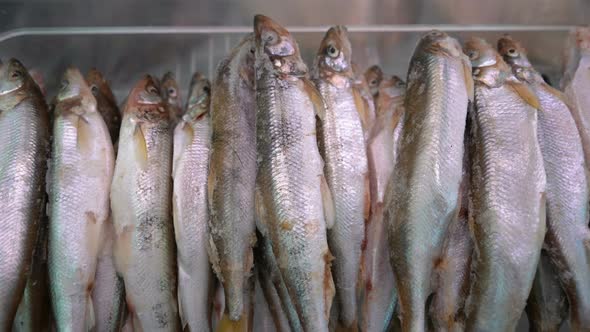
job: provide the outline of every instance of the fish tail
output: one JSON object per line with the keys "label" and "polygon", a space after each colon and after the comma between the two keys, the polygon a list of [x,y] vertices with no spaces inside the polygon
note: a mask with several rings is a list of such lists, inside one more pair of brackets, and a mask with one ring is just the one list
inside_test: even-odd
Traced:
{"label": "fish tail", "polygon": [[90,331],[93,330],[96,324],[95,317],[95,313],[92,299],[89,292],[87,296],[86,303],[86,309],[85,318],[86,316],[85,325],[86,331]]}
{"label": "fish tail", "polygon": [[229,319],[233,321],[239,321],[243,315],[244,307],[244,279],[242,273],[231,272],[226,274],[225,278],[225,282],[223,283],[225,294],[225,299],[226,313]]}
{"label": "fish tail", "polygon": [[248,315],[243,314],[239,320],[235,321],[230,319],[230,317],[226,311],[222,317],[216,331],[219,332],[248,332]]}

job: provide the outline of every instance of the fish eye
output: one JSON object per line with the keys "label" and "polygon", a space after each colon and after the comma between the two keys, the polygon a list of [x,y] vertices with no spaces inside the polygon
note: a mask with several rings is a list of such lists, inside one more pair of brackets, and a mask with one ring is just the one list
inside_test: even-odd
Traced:
{"label": "fish eye", "polygon": [[92,94],[96,96],[97,95],[99,90],[97,86],[95,85],[91,85],[90,89],[91,89]]}
{"label": "fish eye", "polygon": [[11,78],[16,79],[22,76],[22,72],[18,70],[14,70],[11,74]]}
{"label": "fish eye", "polygon": [[330,57],[334,58],[338,56],[339,54],[339,50],[334,47],[333,45],[329,45],[327,49],[326,48],[326,52]]}
{"label": "fish eye", "polygon": [[69,83],[69,81],[64,79],[64,80],[61,81],[61,89],[63,90],[68,87]]}
{"label": "fish eye", "polygon": [[378,82],[374,79],[370,81],[370,85],[376,85],[377,83]]}
{"label": "fish eye", "polygon": [[475,50],[471,50],[467,52],[467,56],[468,56],[470,60],[474,60],[478,58],[480,53]]}
{"label": "fish eye", "polygon": [[518,52],[514,48],[510,48],[509,50],[508,48],[507,54],[512,57],[514,57],[518,56]]}
{"label": "fish eye", "polygon": [[255,48],[253,47],[251,48],[250,49],[250,53],[253,54],[255,53]]}
{"label": "fish eye", "polygon": [[171,88],[168,89],[168,94],[173,97],[177,96],[176,95],[176,91],[175,89],[171,87]]}
{"label": "fish eye", "polygon": [[262,40],[266,42],[264,43],[271,44],[275,44],[277,41],[278,37],[275,31],[265,31],[262,36]]}
{"label": "fish eye", "polygon": [[208,93],[210,93],[210,88],[209,86],[205,86],[204,88],[203,86],[203,92]]}

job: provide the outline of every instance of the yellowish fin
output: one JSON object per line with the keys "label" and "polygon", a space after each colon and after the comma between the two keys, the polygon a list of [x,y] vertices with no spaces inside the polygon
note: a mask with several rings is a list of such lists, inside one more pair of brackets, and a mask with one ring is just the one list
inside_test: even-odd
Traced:
{"label": "yellowish fin", "polygon": [[136,124],[133,136],[135,147],[136,160],[138,163],[141,169],[145,169],[147,166],[148,153],[147,148],[147,144],[140,124]]}
{"label": "yellowish fin", "polygon": [[77,137],[77,147],[79,151],[83,154],[87,154],[91,153],[92,137],[92,130],[88,122],[82,116],[78,116],[78,120],[76,125]]}
{"label": "yellowish fin", "polygon": [[314,107],[315,112],[318,117],[322,120],[324,119],[326,111],[324,101],[320,93],[317,89],[315,85],[307,78],[302,78],[302,83],[303,81],[305,91],[308,95]]}
{"label": "yellowish fin", "polygon": [[462,61],[463,65],[463,73],[467,91],[467,95],[470,102],[473,102],[474,98],[474,82],[472,74],[472,70],[470,65],[467,60],[463,60],[465,61]]}
{"label": "yellowish fin", "polygon": [[227,313],[224,313],[218,326],[216,332],[248,332],[248,314],[243,314],[240,320],[236,321],[232,321]]}
{"label": "yellowish fin", "polygon": [[507,86],[517,94],[528,104],[532,107],[538,110],[540,109],[540,103],[535,93],[532,91],[528,85],[522,83],[507,81]]}
{"label": "yellowish fin", "polygon": [[352,89],[355,106],[360,118],[364,132],[367,132],[369,129],[369,108],[365,100],[362,96],[359,90],[354,86]]}

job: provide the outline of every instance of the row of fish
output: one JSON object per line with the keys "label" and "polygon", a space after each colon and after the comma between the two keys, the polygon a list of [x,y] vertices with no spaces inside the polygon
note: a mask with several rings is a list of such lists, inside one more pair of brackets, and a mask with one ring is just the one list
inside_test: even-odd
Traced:
{"label": "row of fish", "polygon": [[462,46],[446,34],[435,30],[421,37],[412,57],[406,83],[397,77],[385,77],[376,65],[360,75],[351,60],[352,50],[345,27],[335,26],[325,34],[310,72],[301,58],[296,40],[288,31],[266,16],[256,15],[253,33],[241,40],[220,64],[212,83],[198,73],[193,76],[186,105],[181,104],[178,86],[170,74],[160,80],[147,75],[132,89],[121,113],[103,77],[93,69],[85,79],[77,69],[68,69],[49,111],[42,93],[22,64],[14,59],[0,65],[0,157],[0,296],[0,330],[43,331],[50,327],[46,303],[50,302],[57,331],[178,331],[255,331],[514,330],[525,306],[531,325],[538,330],[557,330],[568,317],[574,330],[590,330],[590,239],[586,161],[590,156],[590,98],[587,93],[590,32],[581,28],[572,35],[562,93],[546,84],[530,63],[521,44],[505,35],[496,48],[474,37]]}

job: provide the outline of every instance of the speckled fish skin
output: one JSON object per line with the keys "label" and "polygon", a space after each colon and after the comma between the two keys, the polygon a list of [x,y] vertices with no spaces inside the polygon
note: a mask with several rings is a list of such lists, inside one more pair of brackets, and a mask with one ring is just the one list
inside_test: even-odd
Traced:
{"label": "speckled fish skin", "polygon": [[540,259],[532,286],[525,309],[530,327],[530,330],[539,331],[555,332],[560,330],[568,315],[568,302],[567,297],[561,286],[558,275],[545,250],[542,250]]}
{"label": "speckled fish skin", "polygon": [[469,97],[471,89],[468,61],[456,40],[439,31],[433,31],[422,37],[411,60],[407,83],[403,128],[396,165],[392,177],[393,181],[385,203],[385,219],[388,224],[388,235],[391,261],[399,294],[400,316],[403,331],[423,331],[425,327],[425,310],[427,298],[433,290],[431,284],[435,260],[441,253],[444,238],[449,224],[457,213],[460,181],[462,177],[463,139]]}
{"label": "speckled fish skin", "polygon": [[50,303],[47,266],[47,257],[48,217],[44,215],[39,228],[32,261],[31,272],[28,277],[27,284],[20,304],[13,322],[12,332],[42,332],[49,331],[51,324],[51,318]]}
{"label": "speckled fish skin", "polygon": [[254,212],[254,194],[256,174],[256,153],[255,108],[253,72],[254,57],[253,50],[253,35],[248,35],[234,48],[229,56],[220,63],[216,77],[213,83],[211,106],[212,136],[212,146],[208,184],[209,188],[210,232],[210,258],[214,271],[224,287],[226,311],[231,321],[239,321],[245,312],[245,299],[244,294],[248,292],[247,281],[252,276],[253,258],[252,248],[256,242]]}
{"label": "speckled fish skin", "polygon": [[119,143],[119,148],[111,193],[111,206],[116,235],[115,248],[115,260],[117,271],[124,279],[127,303],[133,323],[133,329],[147,331],[177,331],[179,327],[176,293],[176,282],[177,274],[171,202],[172,188],[171,174],[172,168],[172,133],[170,117],[165,107],[154,79],[150,76],[146,76],[138,82],[129,95],[124,111]]}
{"label": "speckled fish skin", "polygon": [[121,123],[121,114],[117,105],[117,103],[108,83],[101,73],[96,69],[92,69],[87,73],[86,80],[96,100],[98,112],[101,114],[108,128],[113,143],[117,142]]}
{"label": "speckled fish skin", "polygon": [[537,110],[538,102],[533,92],[513,76],[509,67],[491,45],[481,39],[474,38],[465,43],[465,53],[469,54],[474,70],[475,89],[474,108],[470,115],[469,157],[471,162],[470,193],[470,228],[474,242],[475,253],[472,259],[472,270],[474,274],[465,310],[467,331],[510,331],[514,330],[525,306],[534,278],[546,229],[545,222],[545,191],[546,183],[545,172],[537,135]]}
{"label": "speckled fish skin", "polygon": [[167,108],[171,116],[171,121],[175,124],[181,121],[184,111],[182,107],[182,102],[180,94],[180,90],[177,82],[173,73],[172,72],[168,72],[164,74],[161,80],[161,86],[160,86],[162,97]]}
{"label": "speckled fish skin", "polygon": [[91,292],[94,281],[98,256],[101,248],[104,226],[110,213],[109,206],[109,196],[114,164],[114,153],[111,140],[105,122],[97,111],[96,101],[83,77],[76,68],[68,68],[62,78],[62,86],[58,95],[54,116],[51,160],[49,166],[47,191],[49,196],[48,211],[49,218],[48,263],[51,300],[57,330],[67,330],[80,331],[93,329],[95,325],[94,309]]}
{"label": "speckled fish skin", "polygon": [[[436,282],[437,288],[429,309],[430,318],[435,331],[464,331],[464,320],[465,316],[464,309],[465,301],[469,293],[470,283],[471,262],[473,251],[473,242],[469,231],[468,216],[468,202],[470,167],[466,152],[463,164],[463,178],[460,188],[461,199],[459,213],[451,222],[445,240],[441,257],[437,260],[436,271]],[[466,151],[468,138],[466,135],[465,142]],[[469,129],[469,120],[467,127]]]}
{"label": "speckled fish skin", "polygon": [[119,331],[123,323],[123,317],[126,309],[124,284],[122,278],[117,275],[114,259],[114,252],[115,232],[113,223],[110,217],[105,223],[104,227],[103,246],[99,254],[92,293],[92,298],[95,310],[96,332],[114,332]]}
{"label": "speckled fish skin", "polygon": [[564,73],[560,83],[561,89],[566,95],[571,102],[572,106],[570,110],[577,125],[582,142],[586,163],[588,168],[590,164],[590,96],[587,92],[590,86],[590,77],[589,73],[590,61],[590,27],[579,27],[571,31],[566,44],[565,51]]}
{"label": "speckled fish skin", "polygon": [[547,180],[547,234],[545,240],[545,249],[555,267],[570,303],[571,325],[576,330],[590,330],[590,228],[588,228],[588,206],[589,196],[587,175],[582,142],[569,107],[567,97],[544,82],[540,74],[534,70],[527,58],[525,49],[508,35],[498,41],[499,52],[511,66],[516,77],[523,82],[529,85],[539,98],[540,110],[538,117],[539,143],[543,157]]}
{"label": "speckled fish skin", "polygon": [[387,241],[387,229],[383,216],[383,209],[386,189],[395,163],[393,152],[398,141],[394,141],[393,133],[400,127],[400,119],[403,112],[403,100],[405,92],[405,84],[399,77],[394,76],[383,80],[380,84],[377,100],[377,117],[368,141],[367,154],[370,179],[371,212],[369,221],[366,226],[366,237],[364,245],[362,260],[361,310],[360,325],[361,331],[370,331],[381,332],[387,329],[391,321],[397,300],[394,277],[389,258],[389,247]]}
{"label": "speckled fish skin", "polygon": [[254,28],[256,35],[256,77],[258,169],[256,198],[259,222],[258,227],[262,234],[270,238],[274,254],[304,331],[327,331],[329,314],[333,295],[333,283],[329,264],[331,257],[327,244],[325,208],[323,203],[322,186],[327,187],[323,179],[323,167],[316,141],[316,122],[313,101],[308,89],[314,89],[312,83],[307,80],[307,67],[301,59],[297,44],[289,32],[268,17],[257,15],[254,20]]}
{"label": "speckled fish skin", "polygon": [[0,62],[0,140],[4,143],[0,144],[0,262],[2,274],[0,273],[0,312],[0,330],[7,330],[11,328],[16,311],[23,294],[32,257],[43,206],[44,186],[49,135],[47,107],[40,90],[28,74],[26,68],[17,60],[11,59],[4,63]]}
{"label": "speckled fish skin", "polygon": [[178,295],[180,316],[183,330],[188,326],[189,331],[210,331],[210,296],[213,280],[207,249],[209,237],[208,226],[209,213],[207,203],[207,185],[208,169],[211,140],[211,127],[209,111],[211,90],[209,81],[199,73],[195,73],[190,84],[189,97],[185,113],[175,129],[174,136],[173,180],[173,206],[174,226],[177,248],[178,274]]}
{"label": "speckled fish skin", "polygon": [[330,249],[335,259],[332,263],[332,269],[336,290],[336,297],[340,323],[349,328],[358,323],[357,310],[357,286],[361,256],[361,245],[365,235],[365,217],[368,213],[368,194],[366,184],[368,180],[368,170],[363,129],[352,91],[353,75],[351,67],[351,47],[346,28],[342,26],[336,26],[329,29],[322,41],[315,60],[313,79],[325,103],[326,113],[318,132],[318,145],[324,161],[324,173],[333,198],[335,211],[335,224],[328,232],[328,241]]}

